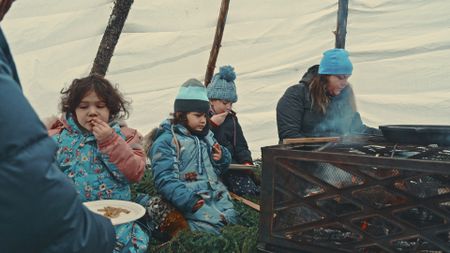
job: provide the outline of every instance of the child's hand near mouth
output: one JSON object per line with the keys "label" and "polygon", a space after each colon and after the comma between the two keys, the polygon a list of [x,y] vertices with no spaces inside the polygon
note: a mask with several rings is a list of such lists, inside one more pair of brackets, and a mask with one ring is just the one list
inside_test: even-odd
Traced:
{"label": "child's hand near mouth", "polygon": [[92,125],[92,131],[95,137],[98,141],[102,141],[104,140],[114,133],[114,130],[105,122],[97,118],[93,118],[90,122]]}

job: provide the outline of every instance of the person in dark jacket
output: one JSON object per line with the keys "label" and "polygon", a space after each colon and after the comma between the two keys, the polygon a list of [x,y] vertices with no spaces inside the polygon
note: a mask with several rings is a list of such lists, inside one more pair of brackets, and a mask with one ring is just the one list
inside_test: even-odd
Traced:
{"label": "person in dark jacket", "polygon": [[352,89],[348,82],[353,70],[352,64],[348,56],[348,52],[343,49],[332,49],[324,52],[320,65],[315,65],[309,68],[302,78],[299,83],[288,88],[280,99],[277,105],[277,118],[278,134],[280,142],[287,138],[313,137],[326,136],[338,136],[356,134],[361,134],[380,135],[379,129],[370,128],[363,124],[360,115],[357,111],[354,94]]}
{"label": "person in dark jacket", "polygon": [[[29,252],[44,253],[62,252],[67,253],[101,253],[112,252],[115,241],[114,229],[109,219],[93,213],[83,206],[72,184],[54,163],[56,150],[56,144],[47,134],[46,129],[22,93],[20,83],[12,56],[3,33],[0,28],[0,158],[0,252],[17,253]],[[0,20],[9,8],[12,0],[0,0]]]}
{"label": "person in dark jacket", "polygon": [[[214,76],[207,88],[209,98],[211,106],[209,113],[211,129],[219,143],[228,149],[232,156],[232,163],[248,165],[252,165],[253,161],[247,143],[235,112],[232,109],[232,104],[237,102],[237,98],[236,87],[234,81],[236,77],[234,70],[231,66],[222,66]],[[240,195],[255,195],[259,193],[259,188],[255,183],[254,177],[253,173],[244,171],[228,171],[224,176],[224,181],[230,191]]]}

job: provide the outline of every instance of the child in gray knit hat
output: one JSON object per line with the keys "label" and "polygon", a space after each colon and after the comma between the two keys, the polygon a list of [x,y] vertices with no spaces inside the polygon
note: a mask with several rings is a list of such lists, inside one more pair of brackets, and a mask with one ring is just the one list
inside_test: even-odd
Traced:
{"label": "child in gray knit hat", "polygon": [[[219,143],[230,151],[232,158],[232,163],[252,165],[253,161],[247,143],[235,112],[232,109],[233,103],[237,102],[238,97],[236,91],[235,81],[236,77],[233,67],[229,66],[222,66],[214,76],[207,88],[207,93],[211,107],[209,112],[211,129]],[[259,192],[259,188],[255,183],[254,174],[242,171],[228,171],[223,178],[225,183],[230,191],[240,195],[257,195]]]}

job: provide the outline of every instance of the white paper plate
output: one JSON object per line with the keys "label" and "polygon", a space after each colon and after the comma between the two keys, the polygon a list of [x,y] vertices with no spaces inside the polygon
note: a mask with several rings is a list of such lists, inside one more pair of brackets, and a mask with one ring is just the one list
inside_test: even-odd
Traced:
{"label": "white paper plate", "polygon": [[88,209],[95,213],[102,215],[105,213],[99,210],[104,208],[108,206],[116,208],[123,208],[131,212],[127,213],[121,212],[118,217],[114,218],[110,218],[113,225],[116,225],[130,222],[136,220],[140,218],[144,215],[146,211],[144,207],[136,203],[128,201],[118,200],[100,200],[96,201],[92,201],[83,203]]}

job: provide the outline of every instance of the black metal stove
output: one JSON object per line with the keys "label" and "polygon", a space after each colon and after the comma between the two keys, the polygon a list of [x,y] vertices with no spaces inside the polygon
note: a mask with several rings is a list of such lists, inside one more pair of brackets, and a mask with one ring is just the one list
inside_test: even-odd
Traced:
{"label": "black metal stove", "polygon": [[338,142],[306,144],[279,145],[262,148],[263,164],[263,178],[262,182],[259,250],[269,252],[365,252],[369,253],[388,252],[450,252],[450,147],[407,145],[389,143],[381,138],[361,138],[345,138]]}

